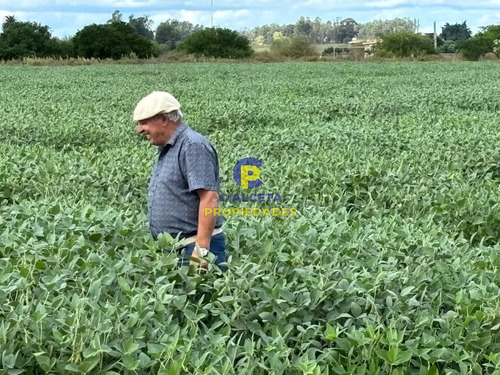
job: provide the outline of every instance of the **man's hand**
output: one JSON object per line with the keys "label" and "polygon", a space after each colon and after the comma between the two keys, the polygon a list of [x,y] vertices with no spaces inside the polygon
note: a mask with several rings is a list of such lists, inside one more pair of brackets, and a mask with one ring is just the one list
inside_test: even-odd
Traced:
{"label": "man's hand", "polygon": [[190,258],[190,265],[192,265],[200,269],[204,269],[204,270],[208,269],[208,263],[204,258],[207,256],[203,256],[199,246],[200,245],[196,244],[191,255],[191,258],[195,258],[194,260]]}

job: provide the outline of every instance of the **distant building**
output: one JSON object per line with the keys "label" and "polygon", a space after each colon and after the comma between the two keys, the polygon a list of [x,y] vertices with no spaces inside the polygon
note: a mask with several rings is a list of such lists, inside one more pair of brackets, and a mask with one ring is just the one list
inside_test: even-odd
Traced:
{"label": "distant building", "polygon": [[365,57],[369,57],[371,55],[372,49],[374,45],[383,41],[379,38],[375,39],[359,39],[355,37],[352,41],[348,42],[348,43],[351,47],[351,49],[359,49],[363,48],[364,53]]}

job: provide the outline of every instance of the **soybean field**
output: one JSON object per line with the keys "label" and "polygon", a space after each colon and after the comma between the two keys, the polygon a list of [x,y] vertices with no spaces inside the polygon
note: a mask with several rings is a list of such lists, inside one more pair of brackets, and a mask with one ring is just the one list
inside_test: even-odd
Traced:
{"label": "soybean field", "polygon": [[[0,374],[156,374],[165,375],[188,374],[391,374],[500,374],[500,65],[496,62],[361,63],[291,62],[271,64],[204,63],[46,67],[0,65]],[[219,206],[232,214],[224,217],[230,268],[224,274],[214,265],[203,275],[188,267],[179,267],[171,249],[176,241],[166,236],[155,242],[149,234],[147,219],[147,187],[158,150],[136,134],[131,114],[138,100],[155,90],[169,91],[180,101],[186,123],[212,141],[219,155],[222,194],[280,195],[281,200],[221,201]],[[247,156],[261,160],[259,188],[243,189],[233,179],[233,166]]]}

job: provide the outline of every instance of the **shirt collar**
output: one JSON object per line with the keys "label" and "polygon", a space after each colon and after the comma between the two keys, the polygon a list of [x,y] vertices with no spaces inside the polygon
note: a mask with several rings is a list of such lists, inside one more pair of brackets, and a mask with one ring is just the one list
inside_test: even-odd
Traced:
{"label": "shirt collar", "polygon": [[168,139],[167,145],[174,146],[175,144],[175,143],[182,133],[186,130],[187,126],[185,123],[181,123],[174,131],[172,135],[169,140]]}

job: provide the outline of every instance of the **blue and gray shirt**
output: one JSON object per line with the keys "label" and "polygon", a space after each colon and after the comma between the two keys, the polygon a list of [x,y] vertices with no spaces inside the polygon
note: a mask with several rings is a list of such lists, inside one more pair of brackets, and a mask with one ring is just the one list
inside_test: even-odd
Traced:
{"label": "blue and gray shirt", "polygon": [[[181,233],[181,238],[196,235],[198,230],[199,198],[195,190],[202,189],[219,192],[220,188],[219,181],[219,167],[217,154],[215,150],[207,139],[184,123],[178,126],[165,146],[159,148],[159,152],[149,186],[148,209],[148,219],[152,236],[156,239],[160,233],[168,233],[174,237]],[[222,227],[223,217],[217,216],[215,228]]]}

